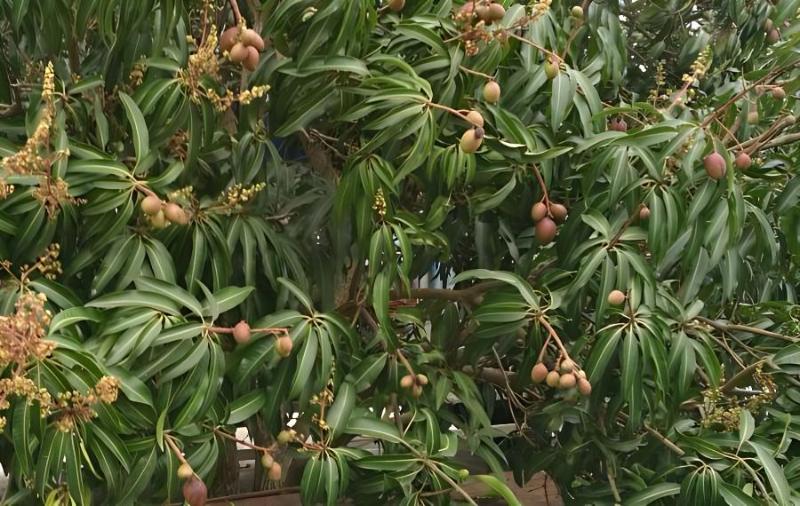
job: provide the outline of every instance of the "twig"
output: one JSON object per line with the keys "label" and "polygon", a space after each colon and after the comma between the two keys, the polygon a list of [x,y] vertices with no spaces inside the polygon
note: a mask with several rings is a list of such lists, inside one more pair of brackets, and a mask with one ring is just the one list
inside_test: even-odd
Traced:
{"label": "twig", "polygon": [[679,456],[682,456],[686,453],[682,449],[655,429],[646,423],[643,423],[644,427],[647,431],[649,433],[657,439],[668,448],[672,451]]}
{"label": "twig", "polygon": [[462,65],[459,65],[459,69],[467,73],[482,77],[488,80],[492,80],[496,79],[492,76],[478,71],[473,70]]}
{"label": "twig", "polygon": [[775,332],[750,326],[735,324],[726,324],[700,316],[696,316],[695,320],[702,322],[718,330],[726,332],[748,332],[754,334],[766,336],[791,342],[796,342],[800,341],[797,337],[786,336]]}
{"label": "twig", "polygon": [[533,42],[510,31],[507,31],[508,36],[520,41],[533,47],[543,52],[549,56],[551,60],[555,60],[555,63],[560,64],[562,58],[557,54]]}
{"label": "twig", "polygon": [[231,440],[248,447],[254,450],[259,451],[265,453],[270,453],[271,449],[256,445],[243,440],[241,440],[232,435],[225,432],[215,427],[212,431],[216,434],[224,438]]}
{"label": "twig", "polygon": [[611,470],[611,467],[607,461],[606,464],[606,472],[609,483],[614,499],[616,503],[621,504],[622,500],[618,489],[616,483],[615,479]]}
{"label": "twig", "polygon": [[798,121],[798,117],[788,115],[790,116],[785,116],[772,124],[766,131],[757,137],[749,140],[742,144],[742,145],[746,152],[751,153],[760,150],[762,146],[766,144],[774,138],[783,130],[794,125]]}
{"label": "twig", "polygon": [[795,64],[781,67],[770,72],[761,78],[753,82],[738,93],[732,97],[721,106],[714,111],[701,123],[700,127],[705,128],[713,121],[720,116],[731,106],[757,86],[769,81],[773,79]]}
{"label": "twig", "polygon": [[621,237],[630,225],[635,221],[644,205],[643,203],[640,203],[635,210],[628,218],[623,224],[617,233],[615,234],[606,247],[607,250],[611,250],[620,241]]}
{"label": "twig", "polygon": [[548,333],[548,335],[545,341],[544,342],[537,359],[537,363],[543,362],[542,361],[552,337],[552,335]]}
{"label": "twig", "polygon": [[720,391],[724,393],[728,393],[736,386],[739,381],[748,376],[760,366],[763,364],[763,361],[758,361],[751,364],[744,369],[740,371],[720,387]]}
{"label": "twig", "polygon": [[716,122],[726,133],[725,137],[724,135],[722,141],[724,144],[726,140],[729,137],[733,139],[740,151],[744,151],[742,145],[733,132],[727,128],[723,122],[716,118],[715,119]]}
{"label": "twig", "polygon": [[425,463],[427,467],[433,471],[443,479],[467,501],[470,505],[474,506],[478,506],[478,505],[467,492],[454,481],[444,472],[439,469],[435,464],[430,461],[426,460]]}

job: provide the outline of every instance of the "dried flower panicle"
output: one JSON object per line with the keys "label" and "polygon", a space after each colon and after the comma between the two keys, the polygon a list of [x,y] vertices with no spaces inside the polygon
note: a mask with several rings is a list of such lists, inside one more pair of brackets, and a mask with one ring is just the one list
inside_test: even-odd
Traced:
{"label": "dried flower panicle", "polygon": [[[86,394],[76,391],[62,392],[53,397],[48,391],[27,375],[27,367],[32,363],[46,359],[55,350],[55,343],[45,339],[52,315],[45,307],[47,296],[24,290],[16,303],[13,315],[0,316],[0,369],[9,369],[12,376],[0,379],[0,412],[11,408],[11,397],[23,397],[27,404],[38,403],[41,417],[54,415],[56,428],[63,431],[72,430],[78,422],[85,422],[96,416],[95,406],[99,403],[113,403],[117,398],[121,382],[116,378],[104,375]],[[44,274],[60,270],[57,245],[52,245],[36,263]],[[7,422],[5,417],[0,416],[0,431]]]}
{"label": "dried flower panicle", "polygon": [[53,217],[57,215],[61,207],[66,204],[77,205],[85,203],[85,199],[81,199],[73,197],[69,194],[69,185],[65,180],[58,178],[51,180],[49,176],[41,176],[39,179],[39,186],[34,190],[33,195],[45,208],[49,216]]}
{"label": "dried flower panicle", "polygon": [[78,423],[87,422],[98,415],[94,407],[99,403],[109,404],[117,400],[120,383],[118,379],[110,376],[103,376],[94,387],[85,394],[75,390],[58,394],[56,400],[51,407],[51,412],[56,416],[55,425],[58,430],[65,432],[73,430]]}
{"label": "dried flower panicle", "polygon": [[14,363],[21,367],[33,360],[41,360],[50,355],[55,346],[52,342],[44,340],[52,315],[49,310],[45,309],[46,297],[42,294],[37,294],[30,292],[24,292],[17,301],[14,314],[6,316],[0,316],[0,369]]}
{"label": "dried flower panicle", "polygon": [[[9,174],[40,174],[45,172],[52,162],[49,155],[50,137],[55,114],[55,83],[54,68],[52,62],[45,68],[42,86],[42,100],[43,106],[40,119],[34,132],[23,147],[16,153],[2,160],[0,165]],[[1,193],[10,193],[8,187],[3,183],[6,187]]]}
{"label": "dried flower panicle", "polygon": [[185,130],[179,130],[169,139],[168,148],[169,152],[176,158],[183,161],[187,158],[188,152],[188,146],[190,133]]}

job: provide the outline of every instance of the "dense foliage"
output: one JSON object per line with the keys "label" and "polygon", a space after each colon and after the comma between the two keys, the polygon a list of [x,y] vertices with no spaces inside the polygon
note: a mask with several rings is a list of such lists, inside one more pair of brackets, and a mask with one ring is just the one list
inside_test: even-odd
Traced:
{"label": "dense foliage", "polygon": [[[509,1],[393,0],[383,7],[370,0],[0,0],[0,315],[0,462],[10,477],[8,504],[153,504],[184,497],[192,504],[236,490],[235,428],[248,427],[264,488],[280,488],[294,462],[304,502],[333,504],[340,497],[397,504],[475,503],[461,486],[476,479],[514,505],[517,501],[492,473],[470,477],[460,456],[472,452],[494,473],[510,469],[520,484],[542,469],[557,482],[566,502],[577,504],[798,504],[800,483],[800,344],[796,287],[800,254],[798,87],[799,0]],[[381,442],[376,455],[350,444],[356,436]],[[514,424],[507,435],[492,424]]]}

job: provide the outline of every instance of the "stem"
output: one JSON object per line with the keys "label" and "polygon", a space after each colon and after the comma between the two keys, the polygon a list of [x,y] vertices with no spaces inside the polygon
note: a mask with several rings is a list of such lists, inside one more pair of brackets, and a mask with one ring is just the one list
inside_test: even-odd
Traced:
{"label": "stem", "polygon": [[682,100],[686,93],[686,92],[693,81],[694,80],[685,82],[683,87],[679,91],[676,95],[669,107],[668,106],[667,113],[668,113]]}
{"label": "stem", "polygon": [[147,187],[145,183],[142,183],[138,181],[134,183],[134,188],[148,196],[153,196],[159,198],[157,194]]}
{"label": "stem", "polygon": [[552,337],[552,335],[548,333],[548,335],[541,349],[537,359],[537,363],[543,362],[542,361]]}
{"label": "stem", "polygon": [[799,118],[789,115],[791,116],[785,116],[771,125],[768,130],[757,137],[749,140],[742,144],[746,152],[751,153],[758,151],[764,148],[768,143],[771,144],[772,139],[776,137],[778,133],[795,124]]}
{"label": "stem", "polygon": [[606,472],[609,483],[614,499],[617,504],[621,504],[622,500],[618,489],[616,483],[615,479],[611,470],[611,468],[608,462],[606,462]]}

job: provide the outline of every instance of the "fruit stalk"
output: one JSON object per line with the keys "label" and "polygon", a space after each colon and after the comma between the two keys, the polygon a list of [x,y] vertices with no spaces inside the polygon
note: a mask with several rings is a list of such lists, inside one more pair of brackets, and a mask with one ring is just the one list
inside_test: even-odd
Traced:
{"label": "fruit stalk", "polygon": [[532,165],[533,172],[540,186],[543,193],[543,201],[546,205],[548,209],[548,214],[550,207],[550,201],[547,187],[540,172],[536,166],[537,165]]}
{"label": "fruit stalk", "polygon": [[433,102],[428,102],[424,103],[429,107],[442,110],[454,115],[470,123],[470,121],[466,115],[454,109],[444,105]]}
{"label": "fruit stalk", "polygon": [[169,446],[173,453],[181,464],[189,465],[189,464],[176,444],[173,437],[169,434],[165,434],[164,438],[168,446]]}
{"label": "fruit stalk", "polygon": [[554,60],[554,62],[560,64],[562,58],[557,54],[551,51],[536,43],[514,33],[509,31],[508,36],[513,38],[519,41],[529,45],[535,48],[549,56],[551,60]]}
{"label": "fruit stalk", "polygon": [[566,349],[557,333],[544,316],[538,316],[537,320],[548,331],[549,335],[556,343],[561,353],[565,359],[571,359],[569,353]]}
{"label": "fruit stalk", "polygon": [[217,428],[213,428],[214,433],[219,436],[236,442],[257,451],[265,453],[271,453],[272,449],[263,447],[258,445],[252,444],[244,440],[241,440],[232,435]]}
{"label": "fruit stalk", "polygon": [[239,24],[242,18],[240,10],[238,4],[237,0],[229,0],[234,16],[234,17],[236,24]]}
{"label": "fruit stalk", "polygon": [[488,80],[492,80],[496,79],[492,76],[475,70],[469,68],[462,65],[459,65],[459,69],[464,72],[467,73],[477,76],[481,77]]}

